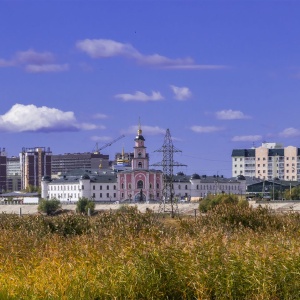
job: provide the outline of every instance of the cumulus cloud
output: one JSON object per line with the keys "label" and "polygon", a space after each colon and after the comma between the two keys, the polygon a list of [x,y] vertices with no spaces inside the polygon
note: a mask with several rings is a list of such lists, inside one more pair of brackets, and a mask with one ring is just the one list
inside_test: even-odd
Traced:
{"label": "cumulus cloud", "polygon": [[180,100],[185,100],[191,97],[192,94],[188,87],[179,87],[172,85],[170,85],[171,88],[174,94],[175,99]]}
{"label": "cumulus cloud", "polygon": [[152,91],[152,95],[148,95],[140,91],[137,91],[133,94],[118,94],[114,96],[117,98],[119,98],[123,100],[124,101],[138,101],[142,102],[153,101],[159,101],[164,99],[160,92]]}
{"label": "cumulus cloud", "polygon": [[66,112],[59,110],[60,109],[45,107],[47,106],[38,107],[34,105],[29,105],[15,104],[10,110],[3,115],[0,115],[0,131],[5,132],[36,132],[40,131],[43,132],[66,131],[89,130],[97,128],[95,125],[86,123],[81,124],[77,122],[74,113],[70,111]]}
{"label": "cumulus cloud", "polygon": [[146,55],[143,54],[136,49],[130,44],[126,43],[121,43],[113,40],[105,39],[84,39],[86,40],[81,40],[76,43],[76,47],[81,51],[84,52],[93,58],[99,58],[116,57],[116,56],[128,58],[133,60],[137,63],[141,65],[151,66],[163,68],[184,69],[221,69],[226,68],[226,66],[220,65],[199,65],[194,62],[192,58],[182,58],[172,59],[158,54]]}
{"label": "cumulus cloud", "polygon": [[210,133],[220,131],[225,129],[221,127],[211,126],[197,126],[195,125],[190,128],[191,130],[197,133]]}
{"label": "cumulus cloud", "polygon": [[242,112],[240,111],[234,110],[228,109],[230,110],[224,110],[216,112],[216,115],[217,119],[223,120],[227,120],[244,119],[249,119],[250,117],[246,115]]}
{"label": "cumulus cloud", "polygon": [[262,136],[260,135],[248,135],[244,136],[234,136],[231,140],[235,142],[252,142],[262,140]]}
{"label": "cumulus cloud", "polygon": [[[157,126],[150,126],[144,125],[140,128],[142,128],[142,132],[143,134],[152,135],[165,134],[166,130]],[[132,134],[136,134],[138,129],[138,126],[132,126],[128,128],[129,129],[123,132],[123,133]]]}
{"label": "cumulus cloud", "polygon": [[38,52],[32,49],[25,51],[20,51],[15,54],[11,60],[0,59],[0,67],[19,66],[23,67],[26,72],[33,73],[61,72],[69,70],[68,64],[59,64],[55,63],[55,59],[54,55],[50,52]]}
{"label": "cumulus cloud", "polygon": [[300,130],[292,127],[288,128],[287,128],[283,130],[283,131],[279,133],[280,136],[285,138],[292,137],[296,137],[300,136]]}

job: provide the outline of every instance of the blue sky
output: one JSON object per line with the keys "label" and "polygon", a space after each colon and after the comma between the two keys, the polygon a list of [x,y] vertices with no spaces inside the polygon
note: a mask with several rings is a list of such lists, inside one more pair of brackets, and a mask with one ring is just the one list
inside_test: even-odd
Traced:
{"label": "blue sky", "polygon": [[188,167],[174,168],[176,172],[231,176],[231,149],[259,146],[263,142],[276,142],[299,147],[300,127],[298,114],[300,87],[300,1],[94,1],[2,1],[0,7],[0,146],[5,148],[9,156],[17,155],[23,147],[50,147],[54,154],[93,151],[97,142],[100,147],[125,133],[125,137],[103,150],[102,154],[108,154],[112,157],[124,147],[125,151],[132,151],[134,137],[140,120],[151,164],[161,161],[161,153],[153,152],[162,146],[166,129],[170,130],[174,145],[183,152],[174,155],[174,159]]}

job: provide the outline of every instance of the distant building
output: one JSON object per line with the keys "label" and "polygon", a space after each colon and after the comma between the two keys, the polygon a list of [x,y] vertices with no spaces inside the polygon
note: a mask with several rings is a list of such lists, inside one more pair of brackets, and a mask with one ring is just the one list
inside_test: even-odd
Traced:
{"label": "distant building", "polygon": [[120,201],[128,199],[136,202],[148,200],[157,200],[161,199],[162,195],[163,181],[163,173],[159,170],[149,169],[149,156],[146,150],[145,144],[145,140],[142,134],[142,130],[140,125],[138,129],[137,135],[134,140],[135,142],[133,156],[131,159],[131,170],[128,169],[118,173],[118,183],[119,197]]}
{"label": "distant building", "polygon": [[284,147],[280,144],[272,143],[263,143],[260,147],[248,149],[234,149],[232,152],[232,176],[236,177],[239,175],[255,177],[266,180],[271,180],[275,178],[282,180],[300,181],[300,149],[293,146]]}
{"label": "distant building", "polygon": [[63,174],[69,172],[73,170],[82,169],[105,169],[109,168],[109,155],[103,155],[98,152],[92,153],[89,152],[85,153],[68,153],[56,155],[52,155],[52,169],[51,173],[53,177],[58,174]]}
{"label": "distant building", "polygon": [[20,154],[21,177],[22,185],[22,189],[25,189],[29,186],[39,187],[43,176],[51,176],[51,159],[52,153],[49,148],[41,147],[34,147],[32,148],[23,148]]}
{"label": "distant building", "polygon": [[4,193],[7,189],[7,182],[6,184],[7,178],[7,156],[5,150],[5,148],[0,149],[0,192]]}
{"label": "distant building", "polygon": [[20,159],[21,158],[13,156],[15,157],[7,157],[7,191],[20,191],[21,189],[21,174]]}

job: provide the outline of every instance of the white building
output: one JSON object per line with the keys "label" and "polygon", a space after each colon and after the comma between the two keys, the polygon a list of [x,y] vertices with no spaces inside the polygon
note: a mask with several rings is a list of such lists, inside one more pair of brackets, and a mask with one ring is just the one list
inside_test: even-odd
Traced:
{"label": "white building", "polygon": [[280,144],[272,143],[263,143],[260,147],[248,149],[234,149],[232,152],[232,176],[236,177],[239,175],[255,177],[266,180],[271,180],[275,178],[282,180],[300,181],[300,149],[293,146],[284,147]]}

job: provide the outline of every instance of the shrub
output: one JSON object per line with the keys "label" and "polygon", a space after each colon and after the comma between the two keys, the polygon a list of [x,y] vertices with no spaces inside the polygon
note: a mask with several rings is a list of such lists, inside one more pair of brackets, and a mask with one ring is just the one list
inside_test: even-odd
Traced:
{"label": "shrub", "polygon": [[46,215],[54,214],[57,210],[61,208],[61,204],[59,200],[55,199],[48,200],[44,199],[41,199],[38,206],[38,211],[41,212],[48,214]]}
{"label": "shrub", "polygon": [[244,200],[239,201],[238,197],[236,195],[230,194],[219,194],[221,195],[211,196],[210,196],[202,200],[199,205],[199,210],[202,212],[206,212],[212,209],[216,206],[220,204],[237,204],[240,202],[247,202]]}
{"label": "shrub", "polygon": [[95,203],[87,198],[85,197],[79,198],[76,209],[77,209],[77,212],[82,213],[88,213],[89,208],[90,209],[90,213],[93,213],[95,209]]}

